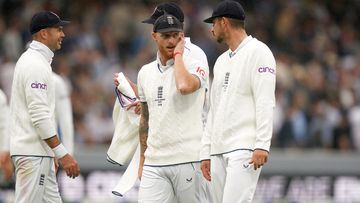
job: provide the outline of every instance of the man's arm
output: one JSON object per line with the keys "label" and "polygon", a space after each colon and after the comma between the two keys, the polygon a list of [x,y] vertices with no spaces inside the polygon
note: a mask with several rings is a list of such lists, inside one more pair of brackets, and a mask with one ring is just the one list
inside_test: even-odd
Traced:
{"label": "man's arm", "polygon": [[273,129],[273,116],[275,104],[276,69],[276,62],[274,57],[270,50],[267,47],[257,51],[255,61],[257,62],[255,67],[252,71],[251,77],[252,85],[253,97],[255,104],[256,132],[255,145],[253,155],[250,164],[253,164],[255,170],[260,167],[267,163],[268,157],[271,141]]}
{"label": "man's arm", "polygon": [[80,169],[76,160],[68,153],[67,152],[65,148],[61,143],[56,134],[52,137],[44,140],[47,144],[54,152],[55,154],[55,158],[57,158],[58,159],[61,166],[62,166],[66,173],[70,178],[74,178],[78,176],[80,172]]}
{"label": "man's arm", "polygon": [[185,41],[183,35],[175,48],[174,53],[174,71],[176,86],[182,95],[186,95],[192,93],[198,89],[200,88],[201,84],[199,78],[192,74],[186,69],[183,59],[184,47]]}
{"label": "man's arm", "polygon": [[149,117],[148,106],[146,102],[141,102],[141,115],[139,129],[140,150],[140,159],[138,175],[141,180],[142,172],[142,170],[145,159],[145,158],[144,154],[147,148],[147,141],[148,135],[149,123],[148,125]]}

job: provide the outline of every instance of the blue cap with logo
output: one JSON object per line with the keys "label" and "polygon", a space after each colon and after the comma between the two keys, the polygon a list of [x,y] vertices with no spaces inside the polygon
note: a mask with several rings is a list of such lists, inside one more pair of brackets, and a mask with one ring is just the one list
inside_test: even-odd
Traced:
{"label": "blue cap with logo", "polygon": [[245,13],[243,8],[240,3],[233,0],[227,0],[219,2],[213,11],[212,16],[204,20],[204,22],[209,23],[213,23],[213,20],[218,17],[226,17],[241,20],[245,20]]}
{"label": "blue cap with logo", "polygon": [[154,32],[158,32],[162,33],[167,32],[183,32],[183,24],[174,16],[169,14],[165,14],[161,16],[154,22],[153,30]]}
{"label": "blue cap with logo", "polygon": [[53,12],[49,11],[42,11],[37,13],[32,17],[29,29],[31,34],[34,34],[42,29],[50,27],[64,26],[70,23],[70,21],[65,21],[61,20],[59,16]]}

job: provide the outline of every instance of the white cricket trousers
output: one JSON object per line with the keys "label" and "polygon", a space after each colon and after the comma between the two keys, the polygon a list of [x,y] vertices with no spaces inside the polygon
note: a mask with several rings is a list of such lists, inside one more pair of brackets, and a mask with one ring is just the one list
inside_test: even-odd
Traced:
{"label": "white cricket trousers", "polygon": [[217,155],[211,156],[211,186],[212,188],[211,197],[214,203],[251,203],[256,189],[256,187],[261,170],[261,169],[254,170],[253,165],[249,165],[252,155],[252,151],[248,150],[238,150],[233,152]]}
{"label": "white cricket trousers", "polygon": [[22,156],[13,156],[12,159],[15,166],[16,183],[15,186],[15,203],[61,203],[62,201],[59,193],[58,186],[56,179],[54,159],[50,157],[44,157]]}
{"label": "white cricket trousers", "polygon": [[198,203],[209,202],[206,192],[209,192],[208,184],[202,176],[200,169],[200,163],[187,163],[168,166],[144,166],[140,183],[138,202],[143,203]]}

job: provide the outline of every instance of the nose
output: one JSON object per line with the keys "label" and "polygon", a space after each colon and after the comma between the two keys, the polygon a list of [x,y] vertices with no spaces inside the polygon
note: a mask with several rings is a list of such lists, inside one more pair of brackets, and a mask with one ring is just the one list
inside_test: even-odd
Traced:
{"label": "nose", "polygon": [[168,40],[169,44],[173,45],[174,43],[175,45],[178,39],[179,38],[175,36],[171,36],[170,38],[169,36],[169,42]]}

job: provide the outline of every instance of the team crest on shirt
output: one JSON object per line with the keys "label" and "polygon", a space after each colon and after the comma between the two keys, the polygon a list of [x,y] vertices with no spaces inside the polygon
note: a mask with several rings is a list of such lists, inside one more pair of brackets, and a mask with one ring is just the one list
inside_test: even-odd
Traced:
{"label": "team crest on shirt", "polygon": [[230,72],[226,72],[223,85],[222,85],[224,93],[225,91],[226,93],[228,86],[229,82]]}
{"label": "team crest on shirt", "polygon": [[157,98],[154,100],[156,101],[158,106],[162,106],[162,102],[165,101],[165,98],[163,98],[163,86],[159,86],[158,89],[157,94]]}

